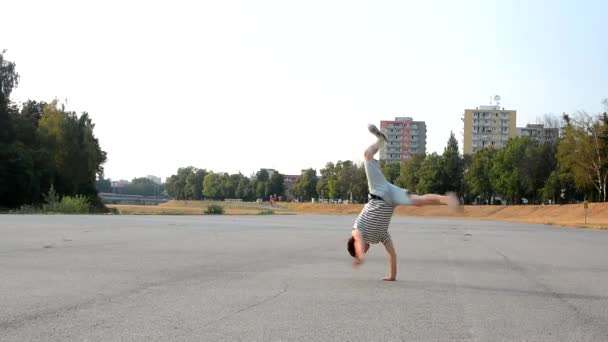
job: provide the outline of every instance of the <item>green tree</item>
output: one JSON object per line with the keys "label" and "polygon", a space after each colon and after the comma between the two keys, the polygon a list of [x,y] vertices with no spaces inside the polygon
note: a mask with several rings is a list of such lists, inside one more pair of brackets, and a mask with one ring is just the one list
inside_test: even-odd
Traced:
{"label": "green tree", "polygon": [[239,174],[240,175],[235,192],[235,194],[236,198],[240,198],[244,200],[245,201],[251,201],[255,199],[255,193],[252,187],[252,183],[249,179],[244,176]]}
{"label": "green tree", "polygon": [[[95,186],[97,175],[103,173],[103,165],[106,160],[106,153],[100,148],[99,143],[93,132],[94,125],[86,112],[84,111],[79,118],[74,112],[67,112],[58,107],[57,100],[45,105],[38,126],[38,134],[41,144],[45,149],[50,157],[52,171],[51,176],[51,183],[55,185],[56,191],[62,195],[70,195],[83,194],[96,201],[97,193]],[[75,165],[80,165],[76,169]]]}
{"label": "green tree", "polygon": [[442,179],[444,187],[440,193],[444,193],[448,191],[453,191],[462,194],[463,186],[463,159],[459,152],[458,143],[453,132],[451,132],[447,145],[443,153],[443,179]]}
{"label": "green tree", "polygon": [[14,116],[12,120],[14,124],[14,131],[16,140],[31,148],[36,149],[39,147],[39,143],[37,135],[38,125],[43,112],[44,107],[47,103],[29,100],[23,104],[20,112],[14,111]]}
{"label": "green tree", "polygon": [[103,193],[111,193],[112,191],[111,179],[105,179],[103,174],[100,174],[96,182],[96,187],[98,192]]}
{"label": "green tree", "polygon": [[223,173],[221,179],[221,184],[222,196],[224,199],[227,198],[235,198],[235,194],[236,188],[238,184],[238,183],[233,181],[236,180],[228,174],[227,173]]}
{"label": "green tree", "polygon": [[[5,144],[13,142],[14,138],[14,134],[13,125],[9,109],[11,92],[18,84],[19,80],[19,76],[16,70],[15,63],[5,60],[4,55],[6,51],[5,49],[0,52],[0,144],[4,143]],[[4,147],[1,144],[0,147]]]}
{"label": "green tree", "polygon": [[269,182],[270,184],[270,189],[269,189],[271,194],[279,197],[284,195],[284,175],[280,174],[279,172],[275,172],[270,178]]}
{"label": "green tree", "polygon": [[204,198],[216,200],[222,199],[223,192],[222,187],[222,174],[210,172],[205,176],[203,183],[203,195],[206,197]]}
{"label": "green tree", "polygon": [[21,144],[0,144],[0,206],[15,207],[25,203],[31,203],[32,184],[33,180],[34,165],[32,156],[29,150]]}
{"label": "green tree", "polygon": [[147,178],[142,177],[140,178],[134,178],[131,182],[127,187],[125,193],[130,195],[151,196],[155,196],[161,193],[162,189],[162,186],[158,184]]}
{"label": "green tree", "polygon": [[530,175],[526,174],[526,169],[525,165],[529,161],[526,152],[527,147],[530,141],[529,138],[518,137],[509,140],[506,146],[502,149],[497,151],[493,160],[493,164],[491,172],[491,179],[492,187],[496,192],[502,194],[509,202],[519,204],[522,197],[526,192],[526,182]]}
{"label": "green tree", "polygon": [[380,165],[383,173],[388,182],[393,183],[395,183],[395,180],[399,177],[400,173],[400,163],[398,162],[381,162]]}
{"label": "green tree", "polygon": [[564,119],[566,125],[564,132],[564,137],[560,142],[557,149],[557,157],[562,172],[571,171],[576,185],[579,190],[595,189],[597,192],[597,198],[602,201],[606,201],[606,190],[608,178],[608,147],[605,142],[608,118],[605,119],[601,116],[593,118],[585,113],[580,113],[577,117],[571,118],[565,114]]}
{"label": "green tree", "polygon": [[201,199],[202,185],[204,178],[207,173],[207,170],[200,170],[192,166],[180,167],[175,175],[170,176],[166,181],[165,187],[168,194],[171,197],[178,200],[184,200]]}
{"label": "green tree", "polygon": [[[318,181],[316,190],[318,194],[319,194],[321,198],[335,198],[336,194],[335,178],[336,176],[335,166],[333,162],[328,162],[325,167],[320,170],[320,176]],[[332,190],[330,192],[330,182]]]}
{"label": "green tree", "polygon": [[318,181],[315,169],[310,168],[304,171],[303,173],[294,184],[291,190],[291,194],[295,197],[304,201],[312,200],[310,198],[318,198],[316,190],[316,186]]}
{"label": "green tree", "polygon": [[497,151],[492,147],[486,147],[477,151],[472,157],[471,164],[465,175],[465,181],[472,197],[481,197],[482,201],[488,204],[492,204],[492,198],[494,195],[494,189],[492,185],[490,174],[493,167],[493,161]]}
{"label": "green tree", "polygon": [[270,177],[268,171],[265,169],[259,169],[261,170],[256,173],[256,180],[259,181],[264,182],[269,181]]}
{"label": "green tree", "polygon": [[422,163],[419,172],[419,182],[416,190],[421,193],[442,193],[445,188],[444,182],[443,180],[445,164],[442,156],[433,153],[428,155]]}
{"label": "green tree", "polygon": [[422,165],[426,157],[426,154],[413,154],[410,159],[404,160],[401,164],[399,177],[396,179],[395,183],[396,185],[414,192],[418,191],[417,189],[419,181],[419,172]]}
{"label": "green tree", "polygon": [[352,200],[359,203],[363,203],[367,201],[367,196],[369,191],[368,186],[366,174],[363,165],[355,165],[353,183],[352,188]]}
{"label": "green tree", "polygon": [[204,169],[198,169],[190,166],[190,169],[186,171],[185,180],[185,185],[184,194],[187,199],[197,200],[201,200],[203,196],[203,183],[204,179],[208,172]]}

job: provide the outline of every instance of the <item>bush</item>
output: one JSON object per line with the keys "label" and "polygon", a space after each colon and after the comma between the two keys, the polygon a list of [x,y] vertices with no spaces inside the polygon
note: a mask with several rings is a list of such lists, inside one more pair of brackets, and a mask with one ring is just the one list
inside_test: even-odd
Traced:
{"label": "bush", "polygon": [[274,213],[274,211],[269,209],[264,209],[266,210],[262,210],[258,212],[258,215],[273,215]]}
{"label": "bush", "polygon": [[82,195],[78,195],[74,196],[64,196],[60,202],[57,208],[57,212],[62,213],[80,214],[89,213],[90,209],[90,203],[87,197]]}
{"label": "bush", "polygon": [[31,205],[23,204],[20,208],[12,210],[9,211],[10,214],[38,214],[42,211],[40,209],[35,207]]}
{"label": "bush", "polygon": [[51,184],[48,194],[43,195],[46,203],[41,208],[36,206],[28,205],[23,205],[18,209],[9,211],[9,213],[16,214],[47,214],[54,213],[77,214],[81,214],[90,213],[92,205],[89,199],[85,195],[65,196],[60,200],[60,198]]}
{"label": "bush", "polygon": [[212,205],[208,205],[205,211],[205,214],[224,214],[224,208],[220,205],[214,204],[210,204]]}

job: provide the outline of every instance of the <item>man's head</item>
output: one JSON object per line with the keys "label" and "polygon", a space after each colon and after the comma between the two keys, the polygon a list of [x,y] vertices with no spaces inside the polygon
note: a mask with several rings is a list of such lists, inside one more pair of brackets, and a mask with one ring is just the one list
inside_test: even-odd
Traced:
{"label": "man's head", "polygon": [[[350,238],[347,242],[347,249],[349,253],[352,257],[356,257],[355,242],[355,241],[354,237],[350,237]],[[366,253],[369,249],[370,246],[369,243],[365,243],[364,248],[364,253]]]}

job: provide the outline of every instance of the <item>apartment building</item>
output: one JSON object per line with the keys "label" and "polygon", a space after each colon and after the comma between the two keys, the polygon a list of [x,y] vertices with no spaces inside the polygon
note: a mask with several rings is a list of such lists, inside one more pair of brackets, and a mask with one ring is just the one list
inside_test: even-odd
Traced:
{"label": "apartment building", "polygon": [[412,154],[419,153],[426,153],[426,141],[427,129],[424,121],[415,121],[410,117],[397,117],[393,120],[383,120],[380,124],[380,130],[386,134],[388,139],[387,143],[382,145],[379,152],[380,160],[390,162],[399,162],[411,158]]}
{"label": "apartment building", "polygon": [[496,148],[501,148],[505,146],[510,138],[517,136],[516,121],[516,110],[506,110],[497,105],[491,105],[483,106],[483,105],[473,109],[465,109],[463,117],[464,128],[463,133],[463,152],[466,154],[471,154],[484,147],[492,146]]}

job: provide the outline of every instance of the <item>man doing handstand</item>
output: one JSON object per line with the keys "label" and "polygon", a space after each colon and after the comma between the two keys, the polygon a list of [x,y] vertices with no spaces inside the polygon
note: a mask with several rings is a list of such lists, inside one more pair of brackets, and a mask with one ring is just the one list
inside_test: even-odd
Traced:
{"label": "man doing handstand", "polygon": [[404,189],[398,187],[388,182],[381,171],[378,161],[373,158],[378,151],[381,144],[386,142],[387,138],[375,125],[370,124],[367,129],[377,137],[377,141],[366,149],[364,153],[364,166],[368,182],[369,194],[369,200],[355,220],[352,235],[348,241],[347,248],[350,254],[354,258],[353,266],[358,267],[363,264],[364,256],[371,244],[382,242],[388,254],[389,276],[382,279],[388,281],[395,281],[397,273],[397,263],[395,249],[388,229],[394,209],[397,205],[413,205],[418,206],[436,204],[445,204],[456,209],[459,205],[459,201],[454,193],[449,193],[445,196],[433,194],[418,195],[410,194]]}

